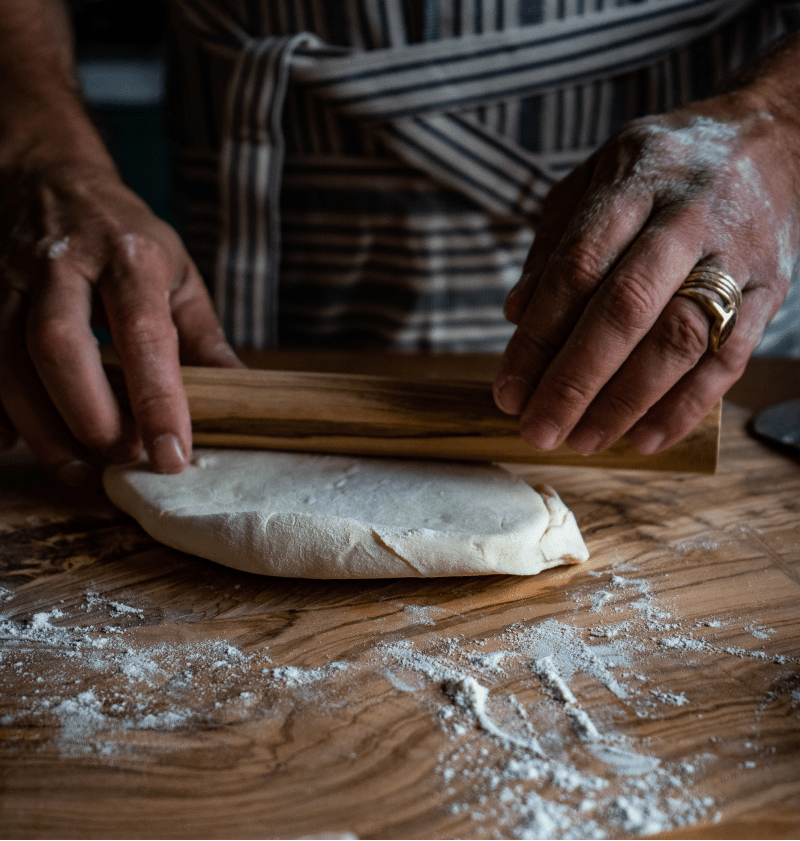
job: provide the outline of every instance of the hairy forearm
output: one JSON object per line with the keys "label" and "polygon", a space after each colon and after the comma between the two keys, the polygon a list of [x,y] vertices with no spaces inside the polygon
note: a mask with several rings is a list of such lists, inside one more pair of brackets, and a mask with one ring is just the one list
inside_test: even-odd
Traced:
{"label": "hairy forearm", "polygon": [[0,103],[0,166],[22,160],[48,162],[90,160],[102,166],[113,166],[104,146],[85,108],[74,64],[73,39],[68,10],[63,0],[0,0]]}

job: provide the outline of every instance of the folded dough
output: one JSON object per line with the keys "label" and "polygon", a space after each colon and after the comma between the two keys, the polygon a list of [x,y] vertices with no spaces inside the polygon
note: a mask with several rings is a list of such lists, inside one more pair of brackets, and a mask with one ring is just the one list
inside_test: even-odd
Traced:
{"label": "folded dough", "polygon": [[449,576],[505,573],[529,576],[554,565],[584,561],[589,555],[573,515],[550,487],[533,488],[497,466],[249,450],[198,449],[190,466],[180,475],[155,474],[145,460],[129,465],[107,467],[103,484],[112,502],[135,518],[154,539],[175,548],[244,571],[278,576],[316,578],[361,578]]}

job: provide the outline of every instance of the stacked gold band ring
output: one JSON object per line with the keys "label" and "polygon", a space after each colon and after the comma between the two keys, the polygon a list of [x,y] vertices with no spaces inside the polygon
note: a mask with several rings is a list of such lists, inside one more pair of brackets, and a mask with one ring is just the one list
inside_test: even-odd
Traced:
{"label": "stacked gold band ring", "polygon": [[675,294],[688,298],[696,302],[711,319],[709,342],[710,350],[716,354],[729,338],[735,326],[739,308],[742,302],[742,293],[734,279],[722,270],[712,266],[695,266]]}

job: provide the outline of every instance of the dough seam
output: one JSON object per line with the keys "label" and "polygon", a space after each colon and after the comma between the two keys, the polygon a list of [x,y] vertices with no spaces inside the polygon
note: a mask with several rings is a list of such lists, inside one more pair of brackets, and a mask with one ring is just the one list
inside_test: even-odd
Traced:
{"label": "dough seam", "polygon": [[376,543],[383,549],[398,559],[415,572],[416,576],[412,577],[424,577],[421,571],[410,561],[388,544],[374,528],[371,531],[373,537]]}

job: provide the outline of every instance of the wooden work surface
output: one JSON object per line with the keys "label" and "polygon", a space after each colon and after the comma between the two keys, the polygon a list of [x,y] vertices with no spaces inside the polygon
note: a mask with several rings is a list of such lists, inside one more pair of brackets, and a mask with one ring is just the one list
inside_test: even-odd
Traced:
{"label": "wooden work surface", "polygon": [[[0,458],[0,737],[0,832],[3,837],[102,837],[403,838],[622,837],[664,832],[673,837],[800,837],[800,462],[752,440],[743,429],[749,411],[728,404],[724,412],[721,465],[717,476],[560,468],[525,468],[525,476],[553,484],[575,512],[592,554],[588,563],[527,579],[509,578],[322,582],[267,578],[236,572],[159,546],[98,495],[69,492],[53,483],[20,448]],[[769,402],[770,376],[783,399],[800,390],[800,363],[757,363],[733,396],[748,404]],[[483,707],[471,677],[489,691]]]}

